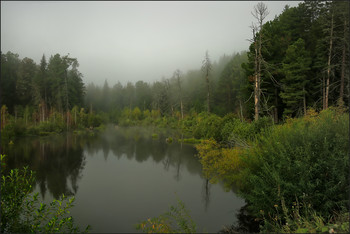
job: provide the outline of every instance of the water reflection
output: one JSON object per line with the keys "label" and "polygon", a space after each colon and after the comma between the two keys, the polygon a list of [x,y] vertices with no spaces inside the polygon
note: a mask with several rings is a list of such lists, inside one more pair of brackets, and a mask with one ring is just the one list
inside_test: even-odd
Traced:
{"label": "water reflection", "polygon": [[[188,145],[179,144],[175,142],[170,144],[165,142],[165,138],[174,133],[164,132],[160,132],[158,138],[152,139],[151,135],[154,130],[145,128],[120,128],[117,130],[110,126],[102,135],[83,135],[85,136],[70,134],[62,135],[37,138],[38,137],[30,137],[19,140],[14,146],[5,145],[2,149],[2,154],[9,154],[8,161],[9,168],[21,168],[28,165],[30,169],[36,171],[36,182],[43,198],[48,190],[57,200],[61,194],[71,195],[76,194],[79,188],[78,183],[82,176],[82,172],[86,161],[86,155],[95,155],[102,150],[104,160],[106,161],[111,154],[119,159],[124,156],[131,160],[135,160],[139,163],[146,161],[150,158],[157,164],[162,163],[166,172],[173,167],[175,172],[173,177],[177,181],[181,181],[181,170],[183,166],[192,174],[201,175],[201,166],[193,156],[195,153],[195,149]],[[207,184],[204,194],[207,205],[209,200],[208,183],[203,177],[203,182]],[[191,155],[191,157],[184,157],[187,155]]]}
{"label": "water reflection", "polygon": [[211,184],[210,184],[208,179],[205,179],[203,184],[202,195],[202,200],[204,203],[205,211],[207,211],[210,201],[210,188]]}
{"label": "water reflection", "polygon": [[39,186],[42,197],[45,197],[46,191],[49,190],[53,197],[57,199],[63,193],[67,195],[72,195],[76,193],[78,189],[78,182],[81,177],[81,173],[84,168],[85,162],[85,157],[83,153],[83,148],[75,135],[66,135],[64,136],[56,136],[41,138],[28,138],[22,139],[11,146],[5,145],[2,149],[2,154],[8,155],[7,159],[8,169],[13,168],[20,168],[27,166],[36,172],[36,182]]}
{"label": "water reflection", "polygon": [[[206,227],[208,232],[217,232],[222,225],[230,223],[239,208],[244,204],[243,200],[236,197],[232,190],[228,193],[224,192],[223,185],[212,185],[202,175],[202,167],[195,155],[197,150],[192,146],[175,142],[168,144],[165,139],[178,133],[166,131],[160,132],[150,128],[120,128],[116,129],[112,126],[107,128],[104,133],[92,135],[76,135],[70,134],[37,138],[25,138],[18,141],[12,146],[5,145],[1,152],[8,155],[8,168],[18,168],[28,165],[30,169],[36,171],[36,187],[43,197],[50,201],[52,197],[57,199],[61,194],[76,195],[76,205],[72,211],[79,219],[83,227],[90,223],[96,232],[135,232],[134,225],[137,221],[164,213],[170,205],[176,202],[174,194],[176,192],[192,212],[195,222],[200,226]],[[158,138],[152,138],[152,133],[158,133]]]}

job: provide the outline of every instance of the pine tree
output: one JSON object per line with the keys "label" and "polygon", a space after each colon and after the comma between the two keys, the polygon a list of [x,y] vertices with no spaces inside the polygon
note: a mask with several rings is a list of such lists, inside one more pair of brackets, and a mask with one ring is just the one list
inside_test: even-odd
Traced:
{"label": "pine tree", "polygon": [[282,87],[283,89],[280,95],[283,101],[287,105],[284,111],[284,115],[294,114],[302,109],[305,115],[306,109],[306,98],[307,92],[305,88],[308,81],[308,75],[307,73],[310,69],[311,59],[308,51],[305,50],[305,43],[303,39],[299,38],[297,41],[288,47],[285,58],[283,62],[283,71],[286,77],[282,81]]}

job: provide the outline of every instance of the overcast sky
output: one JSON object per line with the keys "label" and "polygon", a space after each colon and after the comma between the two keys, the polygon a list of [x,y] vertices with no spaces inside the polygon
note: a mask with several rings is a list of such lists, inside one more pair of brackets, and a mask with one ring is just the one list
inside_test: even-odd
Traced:
{"label": "overcast sky", "polygon": [[[20,58],[28,57],[39,63],[43,53],[47,58],[57,53],[63,56],[69,53],[71,57],[77,58],[80,65],[79,69],[82,74],[85,83],[93,82],[101,86],[106,78],[111,87],[118,81],[125,85],[128,80],[134,82],[141,80],[149,82],[159,80],[164,76],[169,78],[176,69],[184,71],[200,68],[206,49],[212,60],[216,60],[224,54],[230,54],[248,49],[249,43],[247,39],[252,37],[250,27],[254,19],[251,12],[257,1],[189,2],[146,2],[126,1],[88,2],[80,1],[54,2],[50,1],[44,2],[7,2],[1,1],[1,50],[3,54],[9,51],[19,54]],[[297,1],[267,1],[266,4],[270,13],[266,20],[273,20],[275,16],[280,14],[287,3],[291,7],[299,5]]]}

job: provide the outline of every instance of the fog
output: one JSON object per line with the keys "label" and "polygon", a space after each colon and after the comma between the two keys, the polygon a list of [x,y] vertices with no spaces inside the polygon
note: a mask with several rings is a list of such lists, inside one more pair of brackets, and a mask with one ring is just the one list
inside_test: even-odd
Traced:
{"label": "fog", "polygon": [[[134,82],[141,80],[148,82],[159,80],[163,77],[170,77],[177,68],[183,71],[191,69],[199,69],[207,49],[213,61],[218,60],[220,56],[248,49],[249,44],[248,40],[253,36],[249,27],[255,20],[251,14],[256,1],[208,2],[87,2],[82,1],[72,2],[7,2],[1,1],[1,50],[3,54],[9,51],[20,54],[20,58],[28,57],[39,63],[43,53],[48,57],[57,53],[77,58],[80,65],[79,69],[82,74],[85,83],[93,82],[101,86],[106,79],[111,86],[119,81],[124,84],[129,81]],[[285,5],[297,6],[299,2],[277,1],[264,2],[267,6],[270,13],[265,21],[271,20],[282,12]]]}

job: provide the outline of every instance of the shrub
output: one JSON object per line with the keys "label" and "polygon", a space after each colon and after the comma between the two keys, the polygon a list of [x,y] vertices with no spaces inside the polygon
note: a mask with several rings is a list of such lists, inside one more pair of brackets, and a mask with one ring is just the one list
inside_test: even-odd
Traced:
{"label": "shrub", "polygon": [[237,179],[240,169],[245,167],[244,162],[240,159],[240,155],[241,155],[244,149],[240,147],[230,148],[221,148],[219,144],[215,140],[212,139],[208,140],[203,140],[201,144],[195,145],[198,152],[198,156],[203,167],[203,172],[206,178],[210,179],[210,183],[215,183],[220,180],[224,180],[226,188],[231,188],[235,183],[239,182]]}
{"label": "shrub", "polygon": [[198,139],[204,138],[208,139],[212,137],[216,140],[220,141],[221,139],[220,131],[221,127],[221,123],[222,119],[218,116],[214,114],[209,114],[205,112],[203,112],[199,114],[191,121],[190,120],[190,124],[192,124],[191,130],[194,137]]}
{"label": "shrub", "polygon": [[93,114],[90,114],[88,117],[88,125],[93,127],[97,127],[100,126],[100,125],[103,121],[101,117],[101,116]]}
{"label": "shrub", "polygon": [[[43,233],[55,233],[59,232],[70,233],[74,232],[75,233],[80,232],[79,228],[74,225],[74,221],[72,216],[68,216],[69,210],[73,205],[74,197],[68,198],[63,195],[60,200],[55,200],[48,205],[38,202],[38,192],[32,196],[30,195],[35,181],[35,173],[26,167],[22,170],[16,169],[10,170],[9,175],[2,175],[1,180],[1,232],[20,233]],[[4,155],[1,155],[1,163],[3,168],[6,166],[4,162]],[[89,230],[90,226],[85,229],[86,233]]]}
{"label": "shrub", "polygon": [[291,206],[296,199],[303,200],[308,204],[312,204],[316,212],[324,217],[348,205],[349,189],[349,180],[348,176],[349,166],[348,152],[349,146],[348,138],[349,130],[349,120],[348,115],[338,113],[333,110],[325,110],[318,115],[308,116],[298,119],[290,119],[284,125],[276,126],[260,135],[254,145],[245,152],[240,158],[245,161],[247,167],[240,173],[245,173],[245,186],[241,187],[241,194],[249,204],[251,210],[257,216],[260,210],[264,210],[265,214],[272,214],[276,212],[274,208],[277,204],[280,214],[282,205]]}
{"label": "shrub", "polygon": [[2,140],[6,140],[8,141],[13,140],[17,137],[25,135],[26,131],[26,128],[24,122],[21,120],[14,122],[14,120],[13,120],[7,124],[1,131],[1,136]]}

